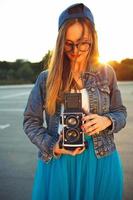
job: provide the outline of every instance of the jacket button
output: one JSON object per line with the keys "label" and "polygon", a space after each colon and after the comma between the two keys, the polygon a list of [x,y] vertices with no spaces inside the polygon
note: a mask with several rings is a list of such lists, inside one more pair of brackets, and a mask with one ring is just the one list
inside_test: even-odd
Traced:
{"label": "jacket button", "polygon": [[102,150],[100,153],[101,156],[105,154],[104,153]]}
{"label": "jacket button", "polygon": [[96,109],[94,107],[91,111],[92,113],[96,113]]}
{"label": "jacket button", "polygon": [[91,91],[94,92],[95,90],[94,86],[93,88],[92,86]]}

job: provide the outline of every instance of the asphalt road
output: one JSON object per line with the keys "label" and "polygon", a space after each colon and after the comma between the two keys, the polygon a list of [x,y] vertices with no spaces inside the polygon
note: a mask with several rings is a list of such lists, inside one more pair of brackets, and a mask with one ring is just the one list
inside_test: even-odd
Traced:
{"label": "asphalt road", "polygon": [[[0,200],[30,200],[34,175],[36,166],[37,156],[37,148],[30,142],[25,134],[24,134],[22,126],[23,117],[23,113],[27,100],[30,91],[33,85],[23,85],[21,86],[8,86],[4,87],[0,86]],[[121,83],[119,85],[125,105],[127,106],[128,112],[128,120],[126,128],[119,133],[115,135],[118,150],[120,154],[122,160],[124,173],[124,200],[133,200],[133,142],[132,138],[133,128],[133,83]]]}

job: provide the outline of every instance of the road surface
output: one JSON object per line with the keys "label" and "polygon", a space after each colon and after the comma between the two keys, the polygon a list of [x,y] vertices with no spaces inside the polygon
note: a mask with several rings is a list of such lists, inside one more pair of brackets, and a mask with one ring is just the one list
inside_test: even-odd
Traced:
{"label": "road surface", "polygon": [[[22,125],[23,117],[23,113],[27,100],[30,91],[33,85],[24,85],[20,86],[0,86],[0,200],[30,200],[34,175],[36,166],[37,156],[37,148],[32,144],[24,133]],[[121,83],[119,85],[122,95],[124,103],[127,107],[128,111],[128,120],[126,128],[119,133],[115,135],[117,146],[119,152],[123,163],[124,177],[124,200],[133,200],[133,141],[132,137],[133,131],[133,82]]]}

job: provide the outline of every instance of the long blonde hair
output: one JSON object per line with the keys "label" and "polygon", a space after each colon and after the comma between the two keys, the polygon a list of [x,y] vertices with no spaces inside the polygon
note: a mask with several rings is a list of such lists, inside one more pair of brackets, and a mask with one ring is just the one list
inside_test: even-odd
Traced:
{"label": "long blonde hair", "polygon": [[50,63],[48,67],[48,76],[46,86],[46,98],[45,109],[47,110],[48,114],[52,115],[55,113],[56,109],[56,104],[59,102],[63,101],[63,95],[64,93],[69,91],[73,81],[73,79],[70,66],[70,62],[68,58],[65,54],[64,52],[64,48],[66,36],[66,32],[69,26],[73,24],[78,21],[83,27],[83,32],[81,38],[84,34],[84,24],[86,24],[92,36],[92,44],[91,51],[87,57],[86,59],[86,63],[85,70],[88,70],[90,65],[92,66],[97,65],[98,61],[99,54],[98,51],[98,43],[97,34],[93,25],[86,19],[72,19],[65,22],[60,29],[58,33],[55,50],[53,51],[52,56]]}

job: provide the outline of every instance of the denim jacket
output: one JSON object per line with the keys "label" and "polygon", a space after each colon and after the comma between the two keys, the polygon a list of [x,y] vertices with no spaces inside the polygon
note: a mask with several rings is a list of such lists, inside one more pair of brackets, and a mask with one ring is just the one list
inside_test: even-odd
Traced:
{"label": "denim jacket", "polygon": [[[116,76],[114,70],[109,66],[103,66],[96,70],[91,70],[85,73],[82,77],[84,83],[84,87],[87,89],[89,98],[90,112],[105,116],[107,116],[112,121],[112,125],[99,133],[92,136],[93,140],[95,153],[97,158],[100,158],[108,155],[112,153],[116,148],[114,140],[114,134],[121,130],[125,125],[127,116],[126,109],[122,102],[121,95],[119,90],[117,84]],[[46,82],[48,70],[41,72],[32,90],[28,100],[27,105],[24,112],[24,119],[23,124],[24,130],[27,135],[33,144],[34,144],[39,148],[38,157],[47,162],[51,160],[53,156],[53,148],[59,138],[58,130],[60,115],[61,105],[57,103],[56,111],[53,116],[48,115],[45,111],[45,116],[46,122],[43,121],[43,116],[45,99],[46,95]]]}

